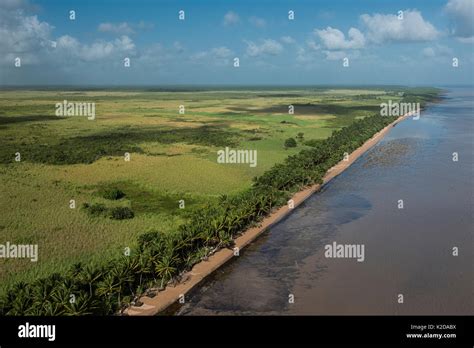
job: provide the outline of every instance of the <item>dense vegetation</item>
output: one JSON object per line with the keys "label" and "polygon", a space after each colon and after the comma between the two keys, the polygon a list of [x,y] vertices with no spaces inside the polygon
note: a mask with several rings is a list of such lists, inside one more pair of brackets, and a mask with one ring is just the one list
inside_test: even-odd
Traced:
{"label": "dense vegetation", "polygon": [[83,203],[83,209],[87,212],[89,216],[93,217],[106,216],[112,219],[118,220],[129,219],[133,218],[135,215],[133,211],[128,207],[115,207],[109,208],[104,205],[99,203],[93,204]]}
{"label": "dense vegetation", "polygon": [[297,145],[297,143],[295,139],[293,138],[289,138],[287,139],[286,139],[284,144],[285,148],[296,147]]}
{"label": "dense vegetation", "polygon": [[104,188],[100,193],[103,198],[110,200],[118,200],[124,197],[125,197],[125,193],[119,189],[117,188]]}
{"label": "dense vegetation", "polygon": [[223,147],[235,144],[233,133],[219,126],[204,126],[197,128],[188,128],[164,130],[125,127],[117,129],[104,131],[85,136],[76,136],[58,140],[52,137],[41,144],[34,142],[30,144],[23,142],[18,143],[14,142],[2,144],[0,151],[0,163],[8,164],[14,162],[14,154],[18,152],[22,154],[24,159],[31,162],[49,164],[74,164],[81,163],[90,164],[103,157],[110,156],[124,156],[125,152],[143,153],[143,149],[136,143],[158,142],[162,144],[171,144],[179,142],[190,144]]}
{"label": "dense vegetation", "polygon": [[[194,264],[221,248],[232,246],[234,237],[250,226],[257,223],[274,208],[283,205],[292,194],[305,186],[321,182],[326,171],[342,159],[345,152],[350,153],[396,118],[391,117],[371,116],[355,122],[349,126],[334,132],[328,139],[305,143],[311,147],[289,157],[282,163],[276,165],[262,175],[256,178],[251,188],[235,196],[222,196],[218,202],[196,209],[191,214],[187,222],[179,227],[175,233],[164,234],[157,231],[145,234],[140,237],[134,250],[121,258],[110,261],[107,265],[99,266],[76,264],[66,274],[56,274],[28,283],[20,282],[11,287],[0,300],[0,315],[67,315],[112,314],[125,308],[148,289],[159,284],[162,288],[170,281],[178,280],[183,271],[189,270]],[[99,215],[108,209],[103,206],[87,207]],[[120,210],[116,216],[130,216],[129,212]]]}

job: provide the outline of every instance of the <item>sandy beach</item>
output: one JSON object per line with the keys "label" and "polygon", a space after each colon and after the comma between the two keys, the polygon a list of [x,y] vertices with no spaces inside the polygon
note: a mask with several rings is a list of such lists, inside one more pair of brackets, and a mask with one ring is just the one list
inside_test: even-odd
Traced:
{"label": "sandy beach", "polygon": [[[224,264],[233,257],[239,257],[234,255],[234,250],[228,249],[221,249],[209,257],[207,261],[203,261],[195,265],[192,269],[184,275],[181,282],[175,286],[167,286],[165,290],[161,291],[153,298],[144,296],[139,300],[144,304],[138,307],[133,306],[124,311],[124,315],[155,315],[166,309],[171,305],[177,302],[180,298],[186,300],[186,294],[214,271]],[[350,154],[347,161],[343,160],[328,170],[323,179],[323,185],[341,173],[359,158],[365,152],[380,141],[396,124],[409,117],[411,115],[406,113],[377,133],[370,139],[357,149]],[[277,223],[293,210],[286,205],[275,210],[260,222],[259,226],[248,229],[235,239],[235,247],[241,250],[254,240],[265,231],[273,225]],[[321,189],[322,185],[318,184],[309,187],[296,193],[292,198],[295,208],[303,202],[313,194]]]}

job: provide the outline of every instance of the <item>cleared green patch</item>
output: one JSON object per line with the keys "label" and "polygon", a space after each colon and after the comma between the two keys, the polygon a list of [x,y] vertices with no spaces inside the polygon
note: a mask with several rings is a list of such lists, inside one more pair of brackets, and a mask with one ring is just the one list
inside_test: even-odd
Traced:
{"label": "cleared green patch", "polygon": [[156,214],[185,215],[188,210],[195,208],[210,200],[204,197],[197,197],[190,194],[165,192],[142,186],[132,182],[118,182],[114,183],[104,184],[98,187],[97,195],[101,196],[103,192],[112,192],[116,190],[124,193],[123,199],[133,210],[137,214]]}

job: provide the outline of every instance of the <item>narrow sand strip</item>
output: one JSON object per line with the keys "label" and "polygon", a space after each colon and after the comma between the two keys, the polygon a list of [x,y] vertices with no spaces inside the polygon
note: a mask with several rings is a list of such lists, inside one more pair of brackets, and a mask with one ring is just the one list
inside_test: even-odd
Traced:
{"label": "narrow sand strip", "polygon": [[[230,249],[221,249],[208,258],[208,260],[200,262],[193,267],[191,271],[187,272],[183,277],[184,281],[173,287],[168,285],[165,290],[158,293],[155,297],[151,298],[144,296],[139,300],[144,304],[139,307],[132,306],[123,312],[127,315],[156,315],[178,301],[179,297],[186,294],[197,285],[206,277],[229,260],[234,257],[234,251]],[[380,131],[349,155],[349,160],[340,162],[328,170],[323,179],[323,185],[344,171],[346,169],[365,152],[381,140],[389,131],[395,125],[411,115],[406,113]],[[278,222],[293,210],[288,208],[288,204],[278,209],[262,220],[258,227],[254,227],[247,230],[241,235],[235,239],[235,246],[241,250],[269,228]],[[317,184],[296,193],[292,198],[296,207],[303,202],[314,193],[320,190],[322,185]]]}

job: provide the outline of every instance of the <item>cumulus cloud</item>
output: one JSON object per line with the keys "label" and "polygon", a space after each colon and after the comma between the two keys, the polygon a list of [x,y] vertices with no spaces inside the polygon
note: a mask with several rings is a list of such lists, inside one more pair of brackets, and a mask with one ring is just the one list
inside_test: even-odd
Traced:
{"label": "cumulus cloud", "polygon": [[299,47],[297,51],[296,60],[299,63],[306,64],[310,63],[313,59],[313,57],[309,54],[308,53],[306,49],[302,47]]}
{"label": "cumulus cloud", "polygon": [[325,28],[327,29],[319,30],[315,29],[315,35],[319,37],[323,45],[329,50],[354,49],[359,49],[364,47],[366,41],[364,36],[358,29],[354,28],[350,28],[348,32],[348,36],[347,40],[344,33],[337,29],[330,27]]}
{"label": "cumulus cloud", "polygon": [[124,22],[120,23],[112,23],[106,22],[108,23],[101,23],[98,28],[98,31],[102,32],[118,34],[129,34],[127,35],[134,33],[133,29],[131,27],[128,23]]}
{"label": "cumulus cloud", "polygon": [[253,16],[249,18],[249,22],[253,25],[258,28],[262,28],[266,26],[266,21],[262,18],[257,17]]}
{"label": "cumulus cloud", "polygon": [[452,30],[452,34],[457,37],[461,42],[470,43],[474,42],[474,2],[471,0],[449,0],[445,7],[445,10],[452,22],[453,29]]}
{"label": "cumulus cloud", "polygon": [[362,22],[367,29],[366,37],[374,43],[381,43],[389,41],[428,41],[435,40],[439,35],[439,33],[435,27],[429,22],[424,19],[419,11],[415,10],[405,10],[403,13],[403,19],[399,19],[397,15],[391,14],[373,14],[375,15],[364,14],[360,17]]}
{"label": "cumulus cloud", "polygon": [[249,41],[243,40],[247,45],[246,52],[248,56],[254,57],[262,55],[277,55],[281,53],[284,47],[278,42],[274,40],[270,39],[265,39],[259,44],[252,42],[254,41]]}
{"label": "cumulus cloud", "polygon": [[351,27],[348,32],[347,36],[340,30],[329,26],[325,29],[320,30],[316,29],[314,31],[314,35],[319,38],[321,45],[318,45],[314,40],[310,39],[306,41],[307,48],[302,50],[302,51],[297,58],[301,61],[310,57],[312,57],[305,52],[320,52],[325,56],[326,60],[340,60],[349,56],[348,51],[351,51],[350,57],[358,57],[360,53],[356,50],[362,49],[366,47],[366,39],[363,33],[356,28]]}
{"label": "cumulus cloud", "polygon": [[282,42],[286,44],[294,44],[296,41],[290,36],[283,36],[280,38],[281,42]]}
{"label": "cumulus cloud", "polygon": [[104,59],[114,55],[119,56],[125,54],[134,55],[135,46],[133,42],[129,37],[124,35],[112,41],[97,41],[89,45],[80,43],[77,39],[68,35],[60,37],[57,41],[57,51],[70,57],[77,58],[84,61],[92,61]]}
{"label": "cumulus cloud", "polygon": [[228,48],[224,46],[219,46],[221,47],[216,47],[209,50],[205,51],[198,52],[190,56],[191,61],[198,63],[208,62],[217,65],[226,65],[230,64],[230,58],[234,55],[233,51]]}
{"label": "cumulus cloud", "polygon": [[109,33],[116,34],[129,35],[133,34],[137,31],[150,30],[154,28],[154,24],[150,22],[140,21],[137,23],[126,23],[128,22],[115,23],[107,22],[99,24],[98,29],[99,32]]}
{"label": "cumulus cloud", "polygon": [[[48,23],[40,21],[36,15],[27,15],[24,9],[25,1],[9,0],[0,5],[0,51],[2,52],[1,61],[10,63],[16,56],[20,57],[23,64],[59,64],[67,61],[69,65],[83,61],[92,61],[107,58],[113,55],[120,55],[124,54],[133,55],[135,51],[135,46],[132,40],[125,34],[112,41],[96,41],[90,44],[84,44],[74,37],[66,35],[53,39],[53,31],[54,27]],[[105,26],[106,30],[111,27]],[[127,26],[117,26],[123,28]]]}
{"label": "cumulus cloud", "polygon": [[54,42],[51,38],[51,33],[55,27],[46,22],[40,21],[36,15],[29,15],[20,7],[25,6],[26,2],[18,0],[8,0],[0,2],[0,60],[5,63],[11,63],[15,57],[21,57],[22,63],[33,64],[38,63],[47,52],[53,49]]}
{"label": "cumulus cloud", "polygon": [[309,48],[314,51],[316,51],[320,49],[322,47],[313,40],[310,39],[306,41],[306,43],[308,47]]}
{"label": "cumulus cloud", "polygon": [[23,2],[16,0],[9,0],[0,4],[0,51],[5,52],[19,52],[32,51],[50,42],[50,35],[54,27],[46,22],[41,22],[36,15],[29,16],[20,8],[16,7]]}
{"label": "cumulus cloud", "polygon": [[236,24],[240,22],[240,18],[238,14],[232,11],[228,11],[224,16],[224,20],[223,21],[224,25],[232,25]]}

